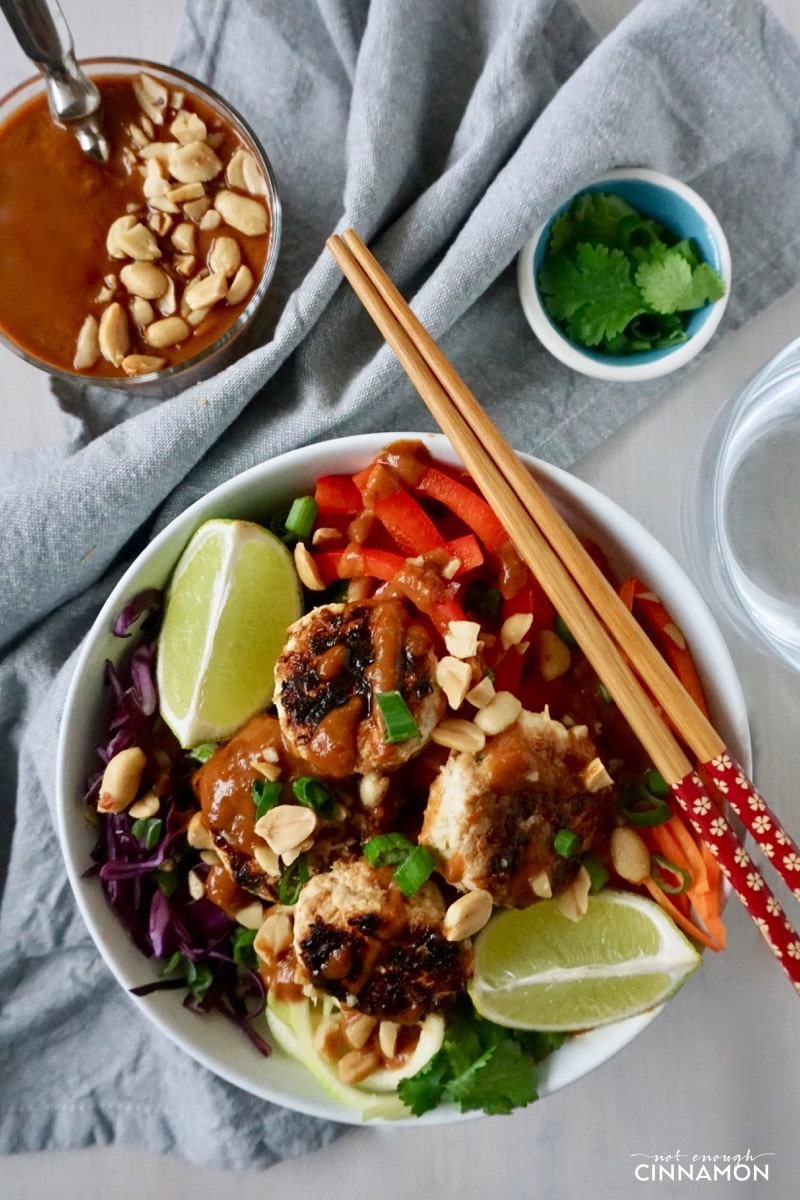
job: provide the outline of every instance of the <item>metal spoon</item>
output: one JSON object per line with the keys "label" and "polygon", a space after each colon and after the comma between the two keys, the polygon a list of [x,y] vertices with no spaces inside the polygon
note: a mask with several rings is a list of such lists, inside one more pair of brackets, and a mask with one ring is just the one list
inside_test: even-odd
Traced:
{"label": "metal spoon", "polygon": [[101,98],[97,88],[76,63],[72,35],[57,0],[0,0],[0,6],[23,51],[38,67],[45,79],[51,115],[58,124],[72,131],[85,153],[98,161],[108,161],[109,146],[101,125]]}

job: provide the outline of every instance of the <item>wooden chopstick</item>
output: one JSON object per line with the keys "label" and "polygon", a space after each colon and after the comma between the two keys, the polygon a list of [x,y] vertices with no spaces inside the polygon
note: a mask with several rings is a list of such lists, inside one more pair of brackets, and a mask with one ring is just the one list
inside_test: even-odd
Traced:
{"label": "wooden chopstick", "polygon": [[680,739],[697,756],[706,777],[720,791],[795,896],[800,900],[800,848],[760,795],[715,728],[694,701],[560,513],[515,454],[460,376],[396,289],[353,229],[342,234],[342,241],[435,375],[452,403],[482,444],[529,514],[618,645],[624,649],[626,659],[653,696]]}
{"label": "wooden chopstick", "polygon": [[800,942],[780,906],[675,738],[581,590],[544,534],[517,489],[525,496],[528,473],[513,466],[516,457],[401,297],[353,230],[329,239],[328,247],[430,410],[499,517],[520,554],[569,626],[587,657],[656,766],[664,776],[697,832],[705,839],[796,989],[800,992]]}

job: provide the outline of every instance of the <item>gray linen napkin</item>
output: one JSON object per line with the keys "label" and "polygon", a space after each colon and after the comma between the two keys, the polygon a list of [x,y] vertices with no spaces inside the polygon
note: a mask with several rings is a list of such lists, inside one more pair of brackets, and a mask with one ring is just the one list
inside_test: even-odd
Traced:
{"label": "gray linen napkin", "polygon": [[670,385],[614,386],[577,378],[542,351],[525,324],[516,294],[513,261],[518,248],[554,207],[600,171],[622,164],[650,165],[691,182],[714,206],[730,239],[736,276],[725,326],[729,331],[750,318],[800,279],[800,54],[758,0],[645,0],[601,45],[570,0],[293,0],[189,0],[175,62],[205,79],[238,106],[261,136],[277,172],[285,208],[285,242],[276,284],[278,324],[264,344],[216,379],[163,404],[118,399],[95,389],[61,394],[69,438],[64,446],[0,463],[0,644],[7,646],[0,670],[0,1152],[118,1141],[218,1165],[259,1167],[326,1143],[339,1128],[264,1104],[213,1077],[149,1027],[119,990],[88,939],[69,893],[47,809],[54,805],[53,760],[60,710],[78,642],[125,564],[150,535],[205,490],[265,457],[325,437],[363,430],[429,428],[426,414],[324,250],[324,240],[336,227],[358,227],[513,443],[563,465],[595,446]]}

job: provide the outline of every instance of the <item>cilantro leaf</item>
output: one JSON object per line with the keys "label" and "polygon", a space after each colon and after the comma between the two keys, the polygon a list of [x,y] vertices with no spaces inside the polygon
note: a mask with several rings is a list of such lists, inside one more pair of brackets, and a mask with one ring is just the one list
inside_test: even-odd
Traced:
{"label": "cilantro leaf", "polygon": [[702,307],[706,303],[721,299],[724,294],[724,284],[718,273],[707,263],[701,262],[694,269],[692,273],[692,288],[680,311],[687,311]]}
{"label": "cilantro leaf", "polygon": [[667,314],[690,311],[701,307],[710,300],[720,299],[724,289],[718,274],[707,263],[701,263],[693,268],[680,251],[674,246],[661,262],[642,263],[637,269],[635,279],[647,304],[658,313]]}
{"label": "cilantro leaf", "polygon": [[574,262],[564,255],[554,255],[544,264],[539,276],[539,284],[547,310],[554,319],[568,322],[568,335],[588,346],[593,346],[622,332],[632,319],[644,310],[641,294],[632,277],[629,260],[622,250],[582,242],[577,248]]}
{"label": "cilantro leaf", "polygon": [[449,1083],[445,1089],[447,1096],[455,1102],[462,1112],[481,1109],[488,1114],[507,1114],[517,1107],[524,1107],[538,1098],[534,1064],[514,1038],[508,1035],[491,1047],[465,1071]]}
{"label": "cilantro leaf", "polygon": [[664,314],[670,314],[680,310],[683,296],[687,294],[691,288],[693,270],[682,255],[671,252],[666,255],[662,261],[643,263],[636,269],[636,281],[646,302],[654,311]]}
{"label": "cilantro leaf", "polygon": [[579,195],[569,209],[554,220],[551,229],[549,246],[553,254],[583,242],[608,245],[614,245],[618,225],[625,217],[638,217],[636,212],[621,196],[605,193],[590,192]]}
{"label": "cilantro leaf", "polygon": [[472,1010],[461,1007],[450,1016],[443,1046],[422,1070],[398,1084],[398,1095],[414,1115],[419,1115],[448,1100],[464,1111],[481,1110],[489,1114],[506,1113],[537,1100],[535,1063],[559,1045],[562,1036],[506,1029],[480,1017]]}
{"label": "cilantro leaf", "polygon": [[638,212],[619,195],[596,192],[581,193],[552,223],[544,262],[536,277],[546,311],[570,340],[587,347],[597,347],[604,353],[621,355],[666,348],[686,340],[687,313],[723,297],[724,285],[716,270],[700,260],[696,244],[689,238],[678,240],[659,222]]}
{"label": "cilantro leaf", "polygon": [[445,1087],[451,1076],[451,1069],[446,1055],[440,1050],[422,1069],[413,1076],[400,1080],[397,1087],[397,1092],[400,1099],[410,1110],[413,1115],[419,1116],[439,1105],[443,1099]]}

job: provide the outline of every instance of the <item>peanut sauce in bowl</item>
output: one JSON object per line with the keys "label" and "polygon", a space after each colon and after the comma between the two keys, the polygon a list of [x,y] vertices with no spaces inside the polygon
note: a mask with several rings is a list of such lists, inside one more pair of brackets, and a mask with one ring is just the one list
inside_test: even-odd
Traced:
{"label": "peanut sauce in bowl", "polygon": [[41,78],[26,82],[0,102],[0,338],[23,359],[57,376],[166,396],[227,365],[234,342],[253,325],[274,274],[280,240],[281,211],[271,166],[256,138],[243,119],[209,89],[177,70],[131,60],[91,60],[83,65],[101,91],[103,128],[111,149],[107,163],[97,162],[83,152],[72,134],[52,120]]}

